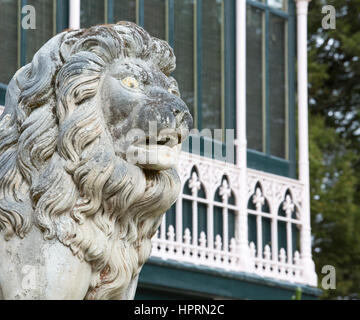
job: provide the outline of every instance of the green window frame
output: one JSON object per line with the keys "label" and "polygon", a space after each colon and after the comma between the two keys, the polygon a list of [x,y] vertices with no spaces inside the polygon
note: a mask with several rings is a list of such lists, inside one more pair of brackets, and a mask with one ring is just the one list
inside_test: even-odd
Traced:
{"label": "green window frame", "polygon": [[[261,151],[252,149],[248,145],[247,158],[247,167],[289,177],[296,178],[296,163],[295,116],[295,19],[295,5],[293,0],[283,0],[286,6],[286,10],[277,9],[269,4],[269,0],[258,1],[252,0],[246,0],[247,7],[250,6],[259,10],[263,13],[263,51],[262,55],[263,71],[263,104],[262,112],[263,122],[262,138],[263,148]],[[285,58],[285,110],[285,157],[274,156],[271,152],[270,147],[270,137],[271,137],[269,89],[270,85],[269,66],[269,23],[270,15],[284,20],[286,26],[285,45],[286,49]],[[248,100],[247,101],[247,111],[251,106]]]}
{"label": "green window frame", "polygon": [[[31,57],[27,57],[28,40],[29,32],[38,32],[38,30],[26,30],[21,27],[21,22],[24,15],[20,12],[25,5],[34,5],[34,1],[22,0],[17,0],[17,10],[18,20],[13,22],[16,23],[18,32],[17,39],[13,40],[17,42],[17,64],[16,69],[18,69],[26,64],[30,62]],[[69,22],[68,18],[69,16],[69,0],[51,0],[53,5],[52,15],[52,36],[68,28]],[[8,83],[0,83],[0,105],[5,105],[5,99],[6,91]],[[9,75],[10,77],[9,82],[13,75]],[[0,11],[0,19],[1,17],[1,13]]]}
{"label": "green window frame", "polygon": [[[248,149],[247,154],[248,167],[272,173],[295,178],[295,158],[294,91],[294,35],[294,4],[292,0],[287,0],[287,12],[270,6],[267,0],[261,1],[247,0],[247,4],[258,8],[264,12],[265,20],[265,25],[269,25],[269,15],[273,14],[287,21],[287,34],[290,35],[287,40],[287,52],[286,56],[288,68],[285,76],[288,95],[287,99],[286,122],[287,139],[286,144],[286,157],[282,158],[270,154],[269,95],[268,87],[269,79],[269,73],[268,66],[265,72],[265,96],[266,96],[264,109],[265,115],[265,130],[263,134],[267,141],[265,150],[259,151]],[[222,15],[221,38],[219,45],[221,49],[221,98],[221,129],[235,129],[236,109],[236,89],[235,56],[236,52],[235,33],[235,0],[222,0]],[[104,10],[99,14],[99,23],[114,23],[119,20],[131,20],[144,27],[153,35],[161,37],[174,47],[175,43],[175,20],[176,0],[164,0],[164,2],[153,2],[162,5],[160,11],[164,10],[159,16],[160,21],[155,28],[146,25],[147,9],[151,2],[145,3],[145,0],[132,0],[136,7],[131,19],[124,13],[124,16],[114,15],[115,9],[115,0],[104,0],[100,7]],[[194,60],[193,65],[194,87],[194,127],[201,131],[204,127],[202,119],[203,93],[204,89],[202,85],[203,49],[202,23],[203,17],[202,7],[205,0],[192,0],[194,18],[193,22]],[[222,142],[214,139],[210,140],[206,137],[200,137],[200,144],[193,143],[195,137],[189,138],[189,148],[190,152],[216,159],[223,160],[223,156],[227,153],[224,134]],[[269,31],[265,28],[264,60],[268,60],[269,50],[268,45]],[[212,154],[207,154],[205,146],[208,142],[212,144]],[[90,3],[95,0],[82,0],[85,9],[85,2]],[[223,154],[216,154],[215,150],[221,150]],[[161,25],[165,30],[159,30]]]}
{"label": "green window frame", "polygon": [[[247,5],[258,8],[264,12],[266,27],[269,23],[269,15],[272,14],[287,21],[287,69],[286,74],[287,98],[286,123],[287,139],[286,146],[287,150],[285,158],[276,157],[270,153],[269,141],[270,137],[269,112],[269,92],[268,87],[269,77],[267,63],[265,63],[265,101],[264,106],[265,130],[263,134],[266,146],[262,152],[248,148],[247,155],[248,167],[290,177],[295,177],[295,92],[294,88],[295,82],[294,78],[295,46],[295,16],[294,1],[287,0],[287,11],[283,11],[267,5],[268,0],[261,1],[247,0]],[[236,90],[235,57],[236,52],[235,35],[235,0],[222,0],[222,7],[221,48],[221,104],[222,108],[221,117],[222,129],[235,129],[236,107],[235,94]],[[194,12],[194,91],[195,100],[194,122],[199,131],[203,129],[202,116],[202,68],[203,62],[202,49],[202,24],[203,14],[202,10],[203,0],[193,0]],[[205,142],[209,143],[208,138],[200,137],[200,150],[196,149],[190,138],[190,151],[201,155],[221,160],[226,153],[225,141],[211,140],[212,148],[212,154],[206,154]],[[54,33],[59,32],[68,27],[68,20],[69,0],[52,0],[56,4],[53,15],[54,19]],[[165,11],[164,34],[167,41],[174,47],[175,0],[165,0]],[[97,23],[113,23],[121,19],[129,19],[126,17],[114,16],[115,8],[122,1],[110,0],[103,0],[103,14]],[[20,19],[18,19],[18,62],[17,69],[26,63],[27,31],[20,28]],[[132,0],[135,5],[135,13],[131,13],[135,22],[141,26],[145,26],[146,20],[145,4],[144,0]],[[268,28],[265,28],[264,60],[267,61],[269,53],[268,42],[269,35]],[[0,105],[5,103],[6,83],[0,83]],[[19,18],[21,17],[21,7],[27,4],[28,0],[18,0]],[[81,5],[91,4],[91,0],[83,0]],[[215,149],[223,151],[221,155],[215,153]]]}
{"label": "green window frame", "polygon": [[[235,14],[236,0],[221,0],[221,39],[219,44],[221,52],[221,85],[220,89],[221,101],[221,123],[222,137],[222,141],[214,139],[209,140],[206,136],[201,136],[199,145],[194,143],[194,139],[200,139],[195,137],[190,137],[189,142],[189,151],[193,153],[219,160],[224,160],[224,158],[229,152],[226,148],[226,142],[225,129],[236,129],[236,101],[235,97],[236,83],[235,63],[236,55],[235,30]],[[203,4],[205,0],[194,0],[194,97],[195,99],[193,116],[194,120],[194,127],[201,132],[205,127],[203,121],[203,74],[202,74],[204,62],[203,49]],[[174,0],[167,0],[168,17],[167,32],[167,40],[172,47],[174,43]],[[207,149],[205,146],[210,143],[212,145],[211,154],[207,153]],[[235,155],[235,148],[231,142],[232,154]],[[221,149],[221,154],[218,153]]]}

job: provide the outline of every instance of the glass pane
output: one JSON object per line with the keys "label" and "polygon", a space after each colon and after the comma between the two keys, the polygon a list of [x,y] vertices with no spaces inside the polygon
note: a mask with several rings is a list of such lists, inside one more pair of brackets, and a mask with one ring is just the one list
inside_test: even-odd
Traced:
{"label": "glass pane", "polygon": [[256,216],[252,214],[248,214],[248,239],[249,243],[253,242],[255,245],[257,242],[257,229]]}
{"label": "glass pane", "polygon": [[282,221],[278,221],[278,227],[277,225],[278,231],[278,247],[279,249],[283,248],[286,249],[287,247],[287,237],[286,222]]}
{"label": "glass pane", "polygon": [[173,75],[177,81],[180,89],[181,97],[188,107],[192,115],[194,116],[194,34],[193,30],[194,26],[194,0],[174,0],[174,12],[176,13],[174,17],[174,50],[176,57],[176,69]]}
{"label": "glass pane", "polygon": [[26,32],[27,41],[26,39],[26,64],[32,61],[33,56],[38,50],[43,45],[54,35],[54,30],[53,9],[54,1],[42,0],[28,0],[26,4],[31,5],[35,8],[36,16],[36,29],[28,29]]}
{"label": "glass pane", "polygon": [[270,153],[275,156],[285,158],[286,148],[285,146],[286,142],[286,122],[285,118],[286,114],[286,101],[285,97],[286,93],[285,76],[286,69],[285,64],[285,53],[286,49],[285,44],[285,21],[280,17],[270,14],[269,21],[269,97],[270,119]]}
{"label": "glass pane", "polygon": [[281,0],[268,0],[268,5],[274,8],[282,10],[285,10],[285,2],[287,1]]}
{"label": "glass pane", "polygon": [[144,27],[150,34],[152,36],[165,40],[166,38],[166,29],[165,25],[166,21],[166,0],[144,0]]}
{"label": "glass pane", "polygon": [[198,207],[198,238],[200,238],[200,233],[203,232],[207,233],[207,205],[203,203],[199,203],[199,201],[197,205]]}
{"label": "glass pane", "polygon": [[136,0],[115,0],[114,3],[114,23],[118,22],[119,21],[127,21],[136,22]]}
{"label": "glass pane", "polygon": [[272,219],[263,217],[262,220],[262,246],[263,248],[267,245],[271,246],[271,220]]}
{"label": "glass pane", "polygon": [[300,233],[298,228],[297,225],[293,224],[291,225],[292,231],[292,243],[293,255],[295,251],[299,251],[300,249]]}
{"label": "glass pane", "polygon": [[235,224],[236,218],[236,212],[233,210],[229,209],[228,212],[228,231],[229,241],[230,239],[235,237],[235,228],[236,222]]}
{"label": "glass pane", "polygon": [[246,106],[246,116],[247,138],[248,148],[262,152],[263,150],[263,15],[264,15],[263,11],[247,4],[247,12],[246,23],[247,27],[246,44]]}
{"label": "glass pane", "polygon": [[17,1],[0,0],[0,35],[7,35],[1,37],[0,46],[0,83],[7,84],[11,79],[17,69],[17,48],[18,26],[18,8]]}
{"label": "glass pane", "polygon": [[166,212],[166,231],[170,230],[169,229],[169,226],[172,225],[176,230],[176,204],[173,204],[170,209]]}
{"label": "glass pane", "polygon": [[87,28],[95,25],[102,24],[105,22],[105,9],[104,0],[81,0],[81,4],[80,23],[81,28]]}
{"label": "glass pane", "polygon": [[192,230],[192,201],[185,199],[183,199],[182,202],[183,211],[182,218],[183,230],[185,231],[186,227],[187,228],[190,230]]}
{"label": "glass pane", "polygon": [[214,243],[216,240],[216,236],[219,235],[223,238],[223,217],[222,208],[217,206],[214,206],[213,211],[213,215],[214,231],[213,229],[214,235]]}
{"label": "glass pane", "polygon": [[222,82],[221,78],[222,70],[222,57],[221,53],[222,47],[222,26],[223,22],[222,11],[222,0],[207,0],[202,2],[202,48],[203,52],[202,61],[202,106],[202,128],[215,129],[221,129],[221,105],[222,101],[221,96],[221,88]]}

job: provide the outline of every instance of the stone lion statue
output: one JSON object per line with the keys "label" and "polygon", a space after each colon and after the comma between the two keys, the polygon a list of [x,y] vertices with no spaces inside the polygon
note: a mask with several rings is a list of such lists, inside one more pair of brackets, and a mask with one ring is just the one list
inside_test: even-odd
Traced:
{"label": "stone lion statue", "polygon": [[[172,49],[166,42],[152,37],[141,27],[129,22],[120,22],[113,25],[101,25],[86,29],[66,31],[52,38],[36,53],[31,62],[16,72],[8,87],[4,112],[0,119],[0,299],[133,299],[139,273],[151,251],[151,239],[159,226],[162,216],[175,201],[181,184],[175,168],[181,144],[192,125],[192,118],[185,103],[180,98],[177,83],[170,75],[175,68],[175,57]],[[126,135],[133,130],[148,132],[150,122],[156,123],[155,140],[147,135],[129,140]],[[129,151],[133,155],[156,156],[154,161],[136,162],[127,160]]]}

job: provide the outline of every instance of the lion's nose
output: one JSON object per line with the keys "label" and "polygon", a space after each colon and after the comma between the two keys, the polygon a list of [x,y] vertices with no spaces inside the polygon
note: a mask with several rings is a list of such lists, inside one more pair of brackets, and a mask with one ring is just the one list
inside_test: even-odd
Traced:
{"label": "lion's nose", "polygon": [[[153,87],[151,91],[148,92],[149,97],[151,98],[151,103],[147,104],[149,105],[156,106],[156,109],[154,108],[165,121],[160,124],[164,128],[169,128],[176,129],[178,128],[186,130],[191,130],[193,127],[193,119],[185,102],[179,97],[175,95],[170,93],[162,88],[158,87]],[[148,115],[150,118],[154,115]]]}
{"label": "lion's nose", "polygon": [[181,127],[185,127],[186,129],[191,130],[193,127],[193,119],[186,105],[181,99],[178,98],[171,104],[170,109],[175,117],[176,125],[177,128]]}
{"label": "lion's nose", "polygon": [[189,130],[191,130],[193,127],[193,119],[189,111],[187,110],[183,112],[178,112],[175,114],[176,118],[176,126],[179,127],[184,127]]}

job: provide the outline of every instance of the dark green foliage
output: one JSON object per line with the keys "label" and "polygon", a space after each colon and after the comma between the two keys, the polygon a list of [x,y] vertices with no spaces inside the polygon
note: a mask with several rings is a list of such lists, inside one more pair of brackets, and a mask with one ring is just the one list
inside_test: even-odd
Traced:
{"label": "dark green foliage", "polygon": [[[321,270],[324,265],[333,265],[336,269],[336,290],[324,290],[323,298],[360,298],[360,110],[360,0],[344,0],[328,1],[314,0],[310,3],[309,12],[309,61],[310,151],[312,231],[314,236],[314,255],[320,287],[322,277]],[[321,12],[321,7],[326,4],[334,5],[336,12],[336,29],[322,30],[321,22],[324,16]]]}
{"label": "dark green foliage", "polygon": [[[309,21],[309,81],[310,107],[312,114],[320,114],[325,117],[327,125],[335,128],[349,142],[351,147],[358,153],[360,152],[360,134],[359,130],[360,118],[360,110],[359,106],[360,94],[360,0],[347,0],[325,1],[317,0],[310,2]],[[324,3],[333,5],[336,10],[336,29],[322,29],[321,22],[324,16],[321,12]]]}
{"label": "dark green foliage", "polygon": [[335,129],[326,127],[322,116],[312,116],[310,123],[310,142],[311,190],[312,230],[314,237],[314,258],[320,283],[323,276],[320,271],[324,265],[333,265],[336,269],[336,290],[324,290],[324,298],[347,297],[356,297],[360,290],[360,208],[356,189],[359,179],[355,172],[354,165],[356,157],[352,151],[348,149],[342,138],[336,133]]}

